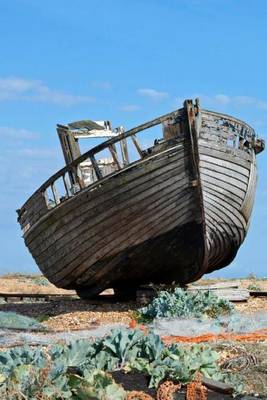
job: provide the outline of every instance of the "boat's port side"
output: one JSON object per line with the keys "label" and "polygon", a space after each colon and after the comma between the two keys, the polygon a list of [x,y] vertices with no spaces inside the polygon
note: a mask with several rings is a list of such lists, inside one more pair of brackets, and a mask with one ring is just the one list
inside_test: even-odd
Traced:
{"label": "boat's port side", "polygon": [[[206,267],[206,243],[204,235],[202,202],[199,196],[198,177],[194,167],[197,163],[193,158],[192,140],[196,145],[196,132],[191,132],[187,114],[189,108],[155,122],[164,124],[164,138],[158,141],[144,153],[133,132],[135,146],[139,149],[140,159],[113,172],[86,187],[77,179],[74,185],[79,185],[79,190],[60,202],[56,191],[53,207],[46,199],[47,212],[38,219],[24,234],[25,241],[31,253],[42,271],[50,281],[61,287],[77,289],[80,293],[86,290],[90,296],[110,286],[117,288],[123,286],[126,276],[133,287],[153,281],[170,283],[174,280],[185,283],[193,280],[202,275]],[[51,179],[40,189],[44,194],[49,187],[55,195],[56,180],[69,173],[71,166],[60,174],[56,174],[56,179]],[[195,112],[191,102],[188,107]]]}
{"label": "boat's port side", "polygon": [[[149,282],[156,273],[156,266],[164,265],[164,272],[171,270],[164,276],[161,268],[156,279],[173,280],[174,277],[186,280],[185,276],[195,275],[202,264],[201,254],[194,256],[198,251],[199,231],[194,223],[196,205],[193,197],[191,183],[187,171],[188,158],[186,155],[188,148],[182,140],[180,143],[131,167],[111,177],[112,185],[108,179],[97,189],[90,192],[89,188],[73,198],[69,203],[68,212],[61,218],[62,207],[55,208],[43,223],[30,231],[27,238],[29,248],[41,269],[50,280],[59,286],[70,287],[74,285],[85,287],[92,285],[97,288],[102,278],[106,285],[119,280],[125,275],[132,280]],[[187,256],[182,263],[188,263],[188,269],[178,262],[176,253],[180,254],[181,259],[188,252],[194,260]],[[185,240],[187,230],[190,241]],[[178,244],[181,250],[174,251]],[[172,232],[172,241],[170,238],[168,232]],[[176,262],[175,271],[172,265]],[[189,233],[191,223],[191,236]]]}
{"label": "boat's port side", "polygon": [[[164,139],[156,140],[152,147],[144,149],[139,142],[136,135],[140,132],[145,137],[149,133],[149,129],[161,124],[165,123],[165,127],[174,124],[178,126],[181,122],[183,112],[183,108],[150,121],[110,139],[88,151],[63,168],[46,181],[27,201],[18,212],[18,219],[26,239],[28,231],[45,215],[75,196],[88,187],[92,190],[98,187],[108,178],[126,168],[133,165],[137,162],[159,152],[165,148]],[[107,168],[99,163],[97,157],[104,151],[110,154],[112,161],[111,168]],[[125,150],[133,146],[138,157],[133,160],[133,154]],[[88,175],[86,171],[87,164],[90,164],[90,168],[92,172],[92,179],[88,180]],[[66,127],[59,126],[58,131]]]}

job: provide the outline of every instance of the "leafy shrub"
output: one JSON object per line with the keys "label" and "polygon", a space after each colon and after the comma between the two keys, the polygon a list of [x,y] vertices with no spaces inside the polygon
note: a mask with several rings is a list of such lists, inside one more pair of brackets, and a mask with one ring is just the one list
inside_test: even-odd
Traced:
{"label": "leafy shrub", "polygon": [[35,276],[37,277],[33,277],[32,280],[34,284],[42,286],[49,286],[50,284],[48,280],[48,279],[43,276]]}
{"label": "leafy shrub", "polygon": [[[83,378],[76,376],[72,377],[72,385],[71,385],[75,392],[76,398],[83,400],[91,399],[98,400],[124,400],[126,396],[126,391],[120,385],[116,384],[112,377],[109,374],[99,370],[95,370],[93,373],[85,372],[85,377]],[[76,379],[76,391],[74,388],[74,383]]]}
{"label": "leafy shrub", "polygon": [[0,328],[9,329],[30,330],[43,330],[47,329],[44,326],[34,319],[29,317],[17,314],[14,312],[4,312],[0,311]]}
{"label": "leafy shrub", "polygon": [[205,315],[211,317],[216,317],[225,314],[230,313],[235,309],[229,301],[219,298],[210,291],[187,292],[180,288],[175,288],[173,292],[167,291],[163,291],[159,292],[158,297],[154,298],[150,304],[138,310],[137,319],[141,322],[149,322],[156,318],[171,318],[175,317],[192,318],[197,318]]}
{"label": "leafy shrub", "polygon": [[218,353],[208,346],[196,345],[186,347],[176,344],[166,347],[158,336],[151,332],[146,336],[140,330],[118,329],[113,331],[109,336],[92,342],[85,340],[74,341],[68,345],[54,345],[45,350],[40,348],[33,349],[27,346],[0,352],[0,399],[16,400],[27,399],[31,400],[60,399],[67,399],[124,400],[127,393],[106,373],[118,369],[122,369],[126,372],[138,371],[150,377],[149,387],[157,387],[162,380],[169,379],[186,383],[193,379],[199,371],[203,376],[214,379],[225,380],[227,376],[221,374],[218,364]]}
{"label": "leafy shrub", "polygon": [[256,284],[249,284],[247,288],[248,290],[253,291],[260,291],[262,290],[260,286]]}

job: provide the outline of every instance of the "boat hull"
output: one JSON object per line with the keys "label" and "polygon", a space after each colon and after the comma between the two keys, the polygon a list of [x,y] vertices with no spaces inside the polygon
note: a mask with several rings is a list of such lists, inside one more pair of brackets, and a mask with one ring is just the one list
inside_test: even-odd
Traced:
{"label": "boat hull", "polygon": [[[19,219],[25,231],[24,240],[35,261],[45,276],[58,287],[77,290],[82,295],[93,296],[110,287],[120,290],[126,287],[130,290],[151,282],[169,284],[173,282],[184,284],[198,279],[205,273],[227,266],[234,258],[247,233],[253,204],[257,178],[255,150],[246,138],[251,137],[250,127],[239,121],[223,115],[206,111],[201,113],[190,103],[173,118],[165,117],[164,140],[156,144],[139,160],[102,178],[99,171],[95,171],[100,180],[62,201],[58,201],[55,208],[47,210],[44,193],[50,181],[32,196],[21,211]],[[65,175],[58,173],[51,182]],[[71,165],[66,171],[74,171]]]}
{"label": "boat hull", "polygon": [[74,289],[85,287],[97,292],[102,288],[120,286],[127,280],[133,287],[149,281],[170,283],[175,280],[184,283],[194,280],[196,276],[201,276],[205,267],[205,240],[202,221],[200,215],[200,202],[195,197],[188,170],[190,145],[180,138],[174,146],[166,144],[165,149],[113,176],[112,183],[108,180],[94,190],[88,188],[46,215],[25,235],[25,242],[38,265],[47,278],[57,286]]}

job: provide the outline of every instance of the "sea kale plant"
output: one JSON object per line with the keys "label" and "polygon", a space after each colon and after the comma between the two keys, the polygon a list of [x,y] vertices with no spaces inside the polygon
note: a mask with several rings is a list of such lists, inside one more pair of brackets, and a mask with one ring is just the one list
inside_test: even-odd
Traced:
{"label": "sea kale plant", "polygon": [[172,291],[161,291],[156,298],[154,298],[150,304],[138,310],[137,315],[137,319],[141,322],[149,322],[156,318],[197,318],[205,316],[214,318],[226,314],[232,313],[234,309],[233,305],[229,301],[219,298],[210,291],[198,291],[196,292],[186,291],[180,288],[176,288]]}
{"label": "sea kale plant", "polygon": [[107,337],[93,341],[83,340],[75,341],[67,345],[53,345],[47,348],[32,348],[25,346],[0,352],[0,398],[4,400],[28,400],[65,399],[82,400],[86,399],[103,400],[125,400],[127,394],[121,386],[115,383],[110,373],[116,370],[122,370],[126,372],[138,371],[149,377],[149,386],[156,388],[163,379],[170,379],[186,383],[191,381],[199,371],[205,377],[221,380],[227,380],[228,376],[221,373],[218,364],[218,353],[208,346],[196,345],[188,347],[175,344],[168,347],[164,345],[159,336],[151,332],[146,335],[141,330],[121,328],[115,330]]}
{"label": "sea kale plant", "polygon": [[8,329],[25,330],[29,331],[34,330],[38,330],[42,331],[46,330],[46,327],[38,322],[38,321],[32,318],[22,315],[20,315],[14,312],[8,312],[0,311],[0,328],[3,329]]}

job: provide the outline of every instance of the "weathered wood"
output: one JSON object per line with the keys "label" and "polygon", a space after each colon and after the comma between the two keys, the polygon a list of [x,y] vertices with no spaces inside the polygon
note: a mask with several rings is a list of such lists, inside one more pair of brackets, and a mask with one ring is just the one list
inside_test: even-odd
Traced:
{"label": "weathered wood", "polygon": [[78,143],[67,126],[57,125],[57,130],[61,145],[65,161],[67,165],[70,164],[76,159],[81,156],[81,155]]}
{"label": "weathered wood", "polygon": [[119,170],[121,169],[121,167],[117,152],[116,148],[114,144],[113,144],[109,146],[109,149],[113,159]]}
{"label": "weathered wood", "polygon": [[[34,240],[31,246],[32,250],[36,247],[41,248],[43,241],[48,238],[53,242],[53,236],[59,225],[61,230],[63,224],[66,228],[70,226],[76,229],[75,221],[79,221],[79,218],[84,218],[85,215],[91,218],[90,211],[94,214],[101,214],[101,209],[108,210],[110,202],[120,203],[121,198],[127,192],[128,199],[135,202],[134,191],[140,187],[140,192],[143,184],[147,189],[155,185],[150,180],[150,174],[153,170],[153,177],[159,181],[164,180],[164,175],[174,168],[173,163],[177,162],[182,165],[184,164],[184,150],[180,148],[176,155],[176,149],[172,148],[167,152],[158,156],[153,156],[153,162],[145,161],[142,164],[142,168],[135,168],[135,165],[132,166],[130,175],[127,171],[116,176],[116,182],[114,179],[111,186],[111,181],[106,180],[99,190],[95,190],[97,186],[93,185],[94,190],[91,191],[91,187],[82,192],[75,200],[75,208],[72,201],[65,204],[57,208],[55,218],[48,220],[45,219],[39,223],[35,230],[25,237],[27,246]],[[178,169],[178,174],[183,171]],[[166,161],[167,157],[168,163]]]}
{"label": "weathered wood", "polygon": [[[69,164],[57,172],[39,187],[27,201],[28,202],[32,200],[37,193],[41,193],[45,191],[49,186],[64,174],[72,170],[73,168],[89,158],[92,155],[94,155],[109,147],[109,145],[114,144],[122,140],[132,136],[139,132],[144,131],[161,123],[171,118],[178,118],[182,116],[184,110],[177,110],[169,113],[133,128],[129,131],[123,132],[121,134],[102,143],[90,150],[86,152],[77,158],[70,164]],[[21,207],[21,208],[25,207],[26,203]],[[60,124],[59,127],[63,127]]]}
{"label": "weathered wood", "polygon": [[[75,301],[80,300],[76,294],[72,294],[64,293],[65,294],[55,293],[53,294],[51,293],[4,293],[0,292],[0,298],[3,298],[7,303],[10,299],[14,300],[18,299],[25,302],[25,299],[38,300],[42,299],[47,302],[48,301],[62,301],[60,300],[69,301]],[[114,295],[110,294],[106,294],[102,293],[104,294],[100,294],[94,298],[86,299],[86,303],[89,304],[95,305],[110,304],[118,301],[118,298]]]}
{"label": "weathered wood", "polygon": [[250,295],[250,296],[255,297],[267,297],[267,291],[256,291],[252,290],[254,291],[249,291]]}
{"label": "weathered wood", "polygon": [[51,186],[52,193],[54,198],[54,200],[56,204],[60,204],[60,200],[57,189],[54,183]]}
{"label": "weathered wood", "polygon": [[[79,228],[65,231],[66,239],[63,247],[61,243],[54,242],[53,249],[53,260],[58,250],[63,249],[63,254],[66,253],[66,244],[68,251],[76,249],[79,244],[79,251],[81,251],[80,247],[83,242],[86,242],[92,246],[91,240],[104,229],[105,230],[102,236],[111,235],[108,228],[116,231],[120,226],[124,226],[126,221],[128,225],[130,221],[135,225],[136,212],[140,213],[137,217],[142,216],[148,217],[148,211],[151,204],[151,199],[153,195],[153,204],[164,202],[160,193],[157,193],[158,189],[162,190],[167,195],[172,198],[172,192],[177,197],[179,196],[180,186],[176,190],[172,187],[175,183],[175,179],[171,179],[155,187],[150,190],[142,191],[139,196],[136,193],[136,203],[130,202],[129,201],[127,209],[125,209],[125,203],[119,204],[107,210],[107,211],[100,215],[96,213],[91,218],[91,221],[89,216],[86,218],[87,222],[87,226],[85,229],[85,222],[82,220]],[[47,250],[47,246],[40,258],[40,250],[38,247],[38,257],[36,258],[38,262],[45,260],[47,258],[45,253]],[[116,218],[120,209],[120,219]],[[36,256],[36,252],[32,254]],[[58,238],[54,235],[56,240]]]}
{"label": "weathered wood", "polygon": [[187,289],[187,290],[191,292],[196,292],[206,290],[210,290],[214,294],[223,299],[230,300],[228,301],[236,302],[247,301],[250,296],[249,290],[240,288],[226,288],[228,287],[222,288],[211,288],[213,289],[208,288],[204,289],[204,287],[191,287]]}
{"label": "weathered wood", "polygon": [[102,173],[97,163],[94,155],[90,155],[90,157],[89,157],[93,167],[94,171],[96,175],[97,179],[101,179],[102,177]]}
{"label": "weathered wood", "polygon": [[207,387],[207,388],[216,392],[230,394],[232,394],[234,390],[234,388],[232,385],[225,383],[213,380],[213,379],[203,377],[201,380],[202,384]]}
{"label": "weathered wood", "polygon": [[[159,200],[159,205],[156,201],[151,204],[151,198],[143,207],[144,211],[140,210],[140,215],[137,217],[134,212],[133,214],[130,209],[127,215],[126,213],[124,217],[121,221],[110,219],[103,224],[101,224],[105,230],[102,235],[98,238],[93,236],[89,231],[82,240],[80,240],[79,246],[82,246],[84,240],[84,246],[88,248],[92,252],[95,254],[97,242],[101,243],[103,240],[106,244],[108,238],[111,243],[112,248],[114,244],[113,240],[119,234],[121,230],[124,235],[123,239],[127,238],[126,237],[126,229],[127,231],[127,237],[131,231],[131,226],[136,232],[136,236],[131,235],[131,240],[139,240],[141,235],[140,229],[145,225],[145,221],[142,220],[145,216],[147,223],[151,218],[155,219],[156,217],[153,211],[149,212],[150,208],[153,210],[153,207],[161,206],[163,212],[165,211],[169,200]],[[184,194],[185,199],[184,200],[185,202],[184,207],[186,207],[189,201],[185,201],[188,194]],[[87,236],[92,235],[91,239],[86,240]],[[171,195],[170,199],[173,203],[173,199]],[[118,251],[118,249],[114,248],[114,251]],[[123,243],[121,238],[120,245]],[[160,218],[160,212],[157,217]],[[63,253],[66,252],[63,247]],[[71,254],[74,256],[75,252]],[[176,192],[175,196],[178,197]],[[101,250],[101,245],[99,245]],[[157,228],[160,229],[160,226]]]}
{"label": "weathered wood", "polygon": [[123,159],[123,163],[124,167],[128,165],[130,162],[128,151],[127,143],[127,139],[122,139],[120,142],[122,158]]}
{"label": "weathered wood", "polygon": [[[185,283],[197,279],[206,271],[224,267],[232,261],[247,232],[255,191],[256,173],[254,149],[255,143],[255,133],[248,125],[231,117],[200,110],[198,105],[186,100],[183,108],[122,133],[87,152],[48,179],[24,205],[19,215],[20,223],[28,229],[24,236],[26,244],[45,275],[58,286],[85,291],[91,296],[110,286],[119,288],[130,283],[132,287],[152,281],[160,283],[175,281]],[[164,123],[165,140],[160,140],[147,151],[143,151],[134,134],[160,123]],[[45,210],[42,203],[36,203],[35,199],[41,194],[45,204],[44,192],[49,187],[53,188],[59,178],[63,178],[67,199],[61,197],[53,190],[55,198],[54,208]],[[114,161],[119,169],[103,176],[95,158],[99,152],[110,148]],[[90,159],[98,180],[84,188],[79,164],[86,159]],[[248,293],[239,289],[217,289],[213,292],[237,300],[244,300]],[[130,136],[141,159],[130,164],[126,141]],[[66,173],[74,178],[69,192],[64,177]],[[115,143],[120,143],[122,156],[122,166],[115,148]]]}
{"label": "weathered wood", "polygon": [[240,283],[238,282],[217,282],[217,283],[206,285],[193,285],[188,287],[187,290],[209,290],[226,289],[236,289],[240,287]]}
{"label": "weathered wood", "polygon": [[135,135],[132,135],[131,138],[141,158],[143,158],[144,154],[144,153],[140,145],[139,144]]}

